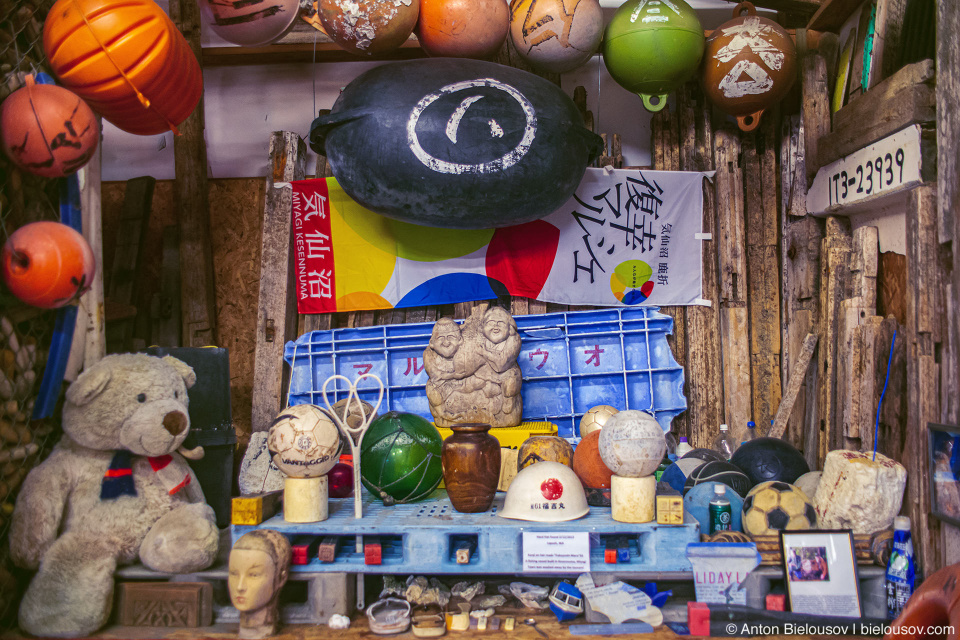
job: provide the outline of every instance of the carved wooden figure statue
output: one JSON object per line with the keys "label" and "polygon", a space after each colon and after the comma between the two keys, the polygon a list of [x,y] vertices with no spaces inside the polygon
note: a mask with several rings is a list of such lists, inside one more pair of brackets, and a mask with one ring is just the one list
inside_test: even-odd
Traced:
{"label": "carved wooden figure statue", "polygon": [[439,319],[434,327],[429,345],[424,352],[424,363],[429,379],[426,390],[432,414],[438,427],[448,427],[453,424],[480,422],[497,427],[511,427],[520,424],[522,412],[521,387],[521,373],[517,360],[521,345],[515,321],[504,309],[483,304],[476,306],[462,326],[448,318]]}
{"label": "carved wooden figure statue", "polygon": [[288,578],[291,556],[291,547],[287,538],[278,532],[264,529],[250,532],[242,536],[233,546],[229,558],[229,572],[228,587],[232,604],[240,613],[239,639],[256,639],[269,637],[277,633],[279,620],[278,605],[278,594]]}

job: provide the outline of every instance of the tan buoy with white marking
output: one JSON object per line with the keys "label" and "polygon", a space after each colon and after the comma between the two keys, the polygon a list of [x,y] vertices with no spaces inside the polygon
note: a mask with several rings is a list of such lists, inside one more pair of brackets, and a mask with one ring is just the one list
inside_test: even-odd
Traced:
{"label": "tan buoy with white marking", "polygon": [[286,477],[284,485],[284,508],[283,515],[285,521],[295,523],[310,523],[322,521],[328,519],[328,480],[327,476],[312,478],[300,478]]}
{"label": "tan buoy with white marking", "polygon": [[614,475],[611,478],[611,517],[617,522],[643,523],[655,520],[656,514],[655,504],[656,488],[656,478],[652,475],[637,478]]}

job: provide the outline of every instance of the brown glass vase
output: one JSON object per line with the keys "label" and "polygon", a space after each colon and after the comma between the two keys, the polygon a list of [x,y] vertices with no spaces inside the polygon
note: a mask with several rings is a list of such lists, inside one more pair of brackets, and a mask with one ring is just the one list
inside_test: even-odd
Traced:
{"label": "brown glass vase", "polygon": [[473,513],[485,511],[491,506],[497,489],[501,465],[499,441],[488,433],[492,425],[481,423],[465,423],[451,425],[453,434],[445,439],[442,449],[442,463],[444,480],[447,492],[453,506],[458,512]]}

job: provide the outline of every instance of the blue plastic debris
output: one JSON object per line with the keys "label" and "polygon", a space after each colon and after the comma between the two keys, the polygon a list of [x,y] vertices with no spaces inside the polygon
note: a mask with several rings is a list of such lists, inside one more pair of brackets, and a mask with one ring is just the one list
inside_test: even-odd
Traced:
{"label": "blue plastic debris", "polygon": [[[665,337],[673,332],[673,319],[651,307],[515,316],[522,343],[518,360],[523,377],[523,420],[557,423],[560,436],[577,439],[579,420],[590,407],[605,403],[621,409],[647,410],[655,415],[665,432],[669,430],[672,419],[688,406],[683,392],[684,372],[672,353]],[[423,366],[423,351],[430,339],[433,323],[419,323],[310,332],[285,345],[284,359],[292,366],[288,404],[322,404],[321,390],[324,380],[336,373],[352,379],[363,373],[374,373],[387,385],[381,411],[408,411],[432,420],[424,388],[428,378]],[[360,386],[360,398],[375,402],[377,392],[370,383]],[[338,400],[346,396],[347,388],[342,382],[335,387]]]}
{"label": "blue plastic debris", "polygon": [[642,589],[651,599],[651,604],[656,607],[661,608],[665,605],[668,598],[672,596],[672,590],[668,590],[661,592],[657,592],[657,587],[655,582],[647,582]]}

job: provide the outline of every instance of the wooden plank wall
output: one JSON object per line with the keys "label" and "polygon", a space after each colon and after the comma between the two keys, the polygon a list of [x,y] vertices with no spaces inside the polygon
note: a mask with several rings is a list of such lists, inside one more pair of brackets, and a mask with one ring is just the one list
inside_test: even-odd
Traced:
{"label": "wooden plank wall", "polygon": [[[960,424],[960,353],[960,220],[960,162],[956,153],[960,140],[960,111],[956,108],[960,100],[960,44],[956,36],[960,29],[960,6],[955,2],[939,2],[937,6],[937,110],[938,186],[937,196],[938,212],[938,238],[941,255],[941,270],[946,297],[944,310],[949,322],[946,346],[941,364],[942,384],[940,420],[945,423]],[[944,564],[960,562],[960,532],[955,526],[943,525]]]}

